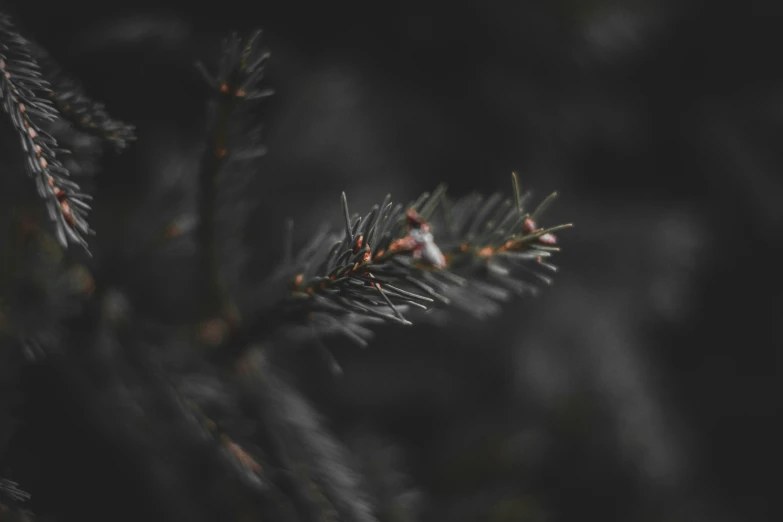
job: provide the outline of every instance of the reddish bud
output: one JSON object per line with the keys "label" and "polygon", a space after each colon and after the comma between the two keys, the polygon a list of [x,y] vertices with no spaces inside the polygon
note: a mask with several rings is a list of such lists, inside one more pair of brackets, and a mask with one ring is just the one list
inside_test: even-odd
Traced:
{"label": "reddish bud", "polygon": [[75,226],[75,221],[72,215],[69,203],[65,200],[60,202],[60,204],[62,213],[65,219],[70,226]]}
{"label": "reddish bud", "polygon": [[197,335],[200,342],[213,346],[216,346],[222,343],[227,337],[229,329],[228,323],[223,318],[213,318],[202,323],[199,327]]}
{"label": "reddish bud", "polygon": [[164,238],[169,239],[174,238],[180,236],[182,232],[180,228],[176,223],[172,223],[165,229],[164,234]]}
{"label": "reddish bud", "polygon": [[259,474],[262,473],[262,468],[242,447],[232,441],[226,436],[224,434],[223,439],[226,448],[243,467]]}

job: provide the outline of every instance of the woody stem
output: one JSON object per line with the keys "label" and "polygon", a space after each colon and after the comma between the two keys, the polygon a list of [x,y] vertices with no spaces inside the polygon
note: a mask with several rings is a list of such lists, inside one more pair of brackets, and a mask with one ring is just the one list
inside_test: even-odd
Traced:
{"label": "woody stem", "polygon": [[221,271],[216,242],[216,201],[218,189],[218,178],[227,156],[227,137],[230,117],[235,105],[234,98],[221,95],[215,111],[211,134],[208,138],[208,143],[202,159],[199,175],[199,191],[198,208],[199,220],[197,235],[201,259],[203,280],[206,286],[205,305],[204,311],[207,317],[222,313],[233,305]]}

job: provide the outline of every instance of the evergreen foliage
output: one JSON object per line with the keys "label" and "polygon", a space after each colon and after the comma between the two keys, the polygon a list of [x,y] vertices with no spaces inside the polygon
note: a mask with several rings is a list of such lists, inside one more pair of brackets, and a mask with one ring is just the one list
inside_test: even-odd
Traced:
{"label": "evergreen foliage", "polygon": [[[265,150],[257,110],[272,92],[263,82],[269,52],[260,45],[261,32],[226,38],[216,73],[198,63],[211,91],[209,126],[195,182],[199,191],[192,219],[174,219],[162,230],[154,231],[150,248],[164,256],[166,246],[189,237],[194,242],[192,284],[200,290],[192,315],[174,320],[145,315],[126,294],[104,283],[101,264],[111,260],[84,258],[92,230],[87,221],[89,177],[76,182],[76,174],[95,171],[102,143],[121,151],[135,139],[134,127],[114,119],[61,70],[48,53],[19,33],[8,16],[0,14],[0,95],[7,125],[21,147],[22,159],[6,161],[2,182],[0,270],[0,453],[11,433],[15,378],[27,361],[51,358],[76,396],[98,394],[102,398],[85,414],[133,454],[136,465],[159,479],[149,487],[188,513],[180,500],[186,487],[202,491],[215,516],[228,510],[236,517],[259,513],[273,520],[343,521],[411,520],[418,504],[404,474],[392,469],[370,484],[363,477],[378,472],[358,463],[274,362],[269,352],[278,341],[301,342],[337,334],[365,347],[377,323],[407,326],[426,321],[432,308],[449,308],[481,319],[500,312],[500,305],[514,295],[534,295],[556,269],[549,261],[558,250],[556,233],[570,225],[539,227],[555,193],[533,208],[515,173],[508,198],[500,194],[451,198],[443,185],[406,204],[394,203],[389,195],[363,215],[352,213],[345,192],[334,213],[343,220],[341,230],[322,229],[300,252],[294,252],[290,222],[277,269],[258,286],[245,284],[242,245],[226,245],[227,235],[244,240],[239,232],[250,209],[246,189]],[[5,479],[0,484],[0,520],[13,510],[24,518],[25,486]],[[35,205],[16,173],[25,168],[42,203]],[[339,362],[319,343],[332,370],[340,372]],[[371,438],[358,446],[380,447],[380,452],[391,450]],[[220,504],[216,490],[235,500],[231,505]],[[45,209],[52,226],[41,221],[39,209]],[[210,515],[192,513],[191,519],[209,519]]]}

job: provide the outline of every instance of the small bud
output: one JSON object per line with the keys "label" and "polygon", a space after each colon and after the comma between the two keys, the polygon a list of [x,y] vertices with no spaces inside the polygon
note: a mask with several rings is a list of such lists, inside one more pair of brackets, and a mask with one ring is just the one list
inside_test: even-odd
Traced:
{"label": "small bud", "polygon": [[213,346],[217,346],[224,342],[228,335],[229,329],[228,323],[223,319],[218,317],[206,321],[200,325],[197,335],[200,342]]}
{"label": "small bud", "polygon": [[225,446],[229,453],[245,468],[253,472],[258,474],[262,473],[262,468],[243,448],[229,439],[228,437],[224,436],[223,439]]}
{"label": "small bud", "polygon": [[164,238],[171,239],[179,236],[183,233],[181,229],[177,223],[172,223],[165,229],[164,234]]}
{"label": "small bud", "polygon": [[70,206],[67,200],[62,200],[60,203],[62,213],[65,219],[70,226],[75,226],[75,221],[71,212]]}

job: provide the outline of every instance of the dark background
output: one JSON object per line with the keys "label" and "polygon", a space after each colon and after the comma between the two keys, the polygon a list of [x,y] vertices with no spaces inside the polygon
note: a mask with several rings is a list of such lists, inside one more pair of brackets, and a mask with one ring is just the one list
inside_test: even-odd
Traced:
{"label": "dark background", "polygon": [[[270,268],[278,255],[284,217],[297,218],[297,241],[304,241],[324,218],[339,223],[339,193],[346,190],[355,210],[368,209],[388,192],[405,201],[445,181],[455,195],[508,189],[512,169],[539,198],[555,189],[562,193],[549,222],[572,221],[577,227],[559,235],[564,248],[555,285],[538,299],[510,303],[501,316],[481,323],[465,319],[407,330],[380,329],[375,344],[363,351],[339,340],[328,341],[346,372],[336,381],[318,364],[305,365],[298,382],[352,448],[392,448],[421,495],[421,520],[479,520],[776,521],[779,463],[776,458],[779,356],[781,347],[780,266],[783,219],[780,142],[783,137],[783,19],[747,2],[584,1],[560,0],[551,2],[367,3],[357,6],[287,2],[210,2],[203,6],[164,4],[149,10],[135,3],[18,3],[12,10],[29,34],[50,50],[117,117],[137,125],[139,141],[120,157],[108,156],[96,188],[97,256],[121,257],[123,238],[100,232],[144,199],[144,187],[167,169],[183,168],[202,135],[206,91],[192,65],[194,59],[213,60],[223,34],[262,26],[272,56],[267,82],[277,93],[265,105],[267,157],[260,161],[255,189],[261,204],[251,217]],[[33,370],[26,379],[33,398],[25,433],[30,447],[46,456],[48,480],[38,485],[38,497],[57,505],[93,504],[95,514],[113,503],[129,503],[142,514],[149,502],[130,493],[140,480],[117,471],[113,447],[84,431],[53,434],[59,422],[79,414],[74,404],[53,405],[45,398],[45,378]]]}

